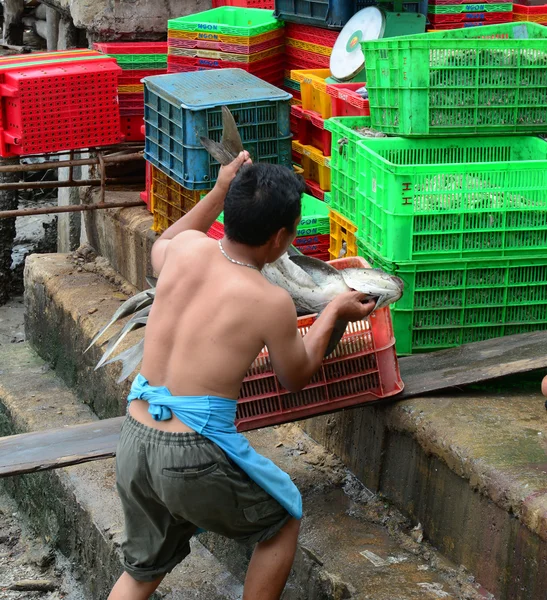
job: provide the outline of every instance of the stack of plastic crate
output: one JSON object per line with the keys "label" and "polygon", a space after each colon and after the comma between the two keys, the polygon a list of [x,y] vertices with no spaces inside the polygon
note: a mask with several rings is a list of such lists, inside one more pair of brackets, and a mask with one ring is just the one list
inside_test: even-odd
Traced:
{"label": "stack of plastic crate", "polygon": [[154,217],[154,229],[161,231],[173,223],[198,201],[203,194],[214,186],[220,167],[201,144],[200,138],[204,137],[220,142],[223,128],[221,106],[228,106],[236,122],[244,146],[254,162],[276,163],[291,167],[291,147],[289,94],[240,69],[220,69],[182,73],[145,78],[145,158],[150,164],[150,183],[149,204]]}
{"label": "stack of plastic crate", "polygon": [[[547,105],[539,99],[547,96],[547,28],[536,23],[520,22],[403,37],[363,43],[366,64],[372,127],[394,137],[350,139],[357,130],[350,120],[338,119],[339,131],[333,131],[332,148],[356,143],[355,161],[348,155],[345,189],[351,190],[351,173],[356,174],[356,189],[345,196],[347,214],[355,214],[357,250],[369,263],[403,279],[405,286],[404,297],[391,307],[398,352],[404,354],[442,349],[495,337],[547,329],[547,142],[532,135],[547,132]],[[414,65],[412,70],[401,74],[406,65]]]}
{"label": "stack of plastic crate", "polygon": [[0,58],[0,99],[2,119],[2,127],[0,131],[0,156],[4,157],[52,152],[109,145],[120,142],[119,113],[117,94],[118,79],[121,70],[114,60],[92,50],[72,50],[56,52],[5,56]]}
{"label": "stack of plastic crate", "polygon": [[324,194],[331,190],[330,169],[330,155],[331,149],[330,132],[325,129],[325,121],[331,117],[331,97],[327,92],[327,86],[325,79],[331,75],[329,69],[291,70],[291,77],[301,85],[301,94],[302,102],[301,106],[291,106],[295,138],[293,142],[293,160],[302,166],[309,193],[324,201]]}
{"label": "stack of plastic crate", "polygon": [[504,3],[488,0],[484,2],[474,3],[470,3],[464,0],[429,0],[428,11],[429,31],[436,30],[447,30],[511,22],[513,19],[513,3]]}
{"label": "stack of plastic crate", "polygon": [[118,86],[121,130],[126,141],[137,141],[145,139],[141,130],[144,114],[144,87],[141,79],[147,76],[163,74],[167,73],[167,42],[104,42],[93,44],[94,49],[115,59],[122,70]]}
{"label": "stack of plastic crate", "polygon": [[328,68],[333,47],[340,32],[324,28],[294,23],[286,23],[286,48],[285,50],[287,63],[286,68],[288,71],[301,69],[313,69]]}
{"label": "stack of plastic crate", "polygon": [[[524,0],[522,3],[514,4],[513,17],[513,21],[526,21],[538,23],[547,26],[547,4],[543,4],[543,0]],[[542,1],[542,5],[538,3]]]}
{"label": "stack of plastic crate", "polygon": [[237,68],[242,69],[272,84],[281,86],[283,82],[284,68],[284,24],[274,18],[271,10],[225,6],[168,21],[168,73],[227,68]]}

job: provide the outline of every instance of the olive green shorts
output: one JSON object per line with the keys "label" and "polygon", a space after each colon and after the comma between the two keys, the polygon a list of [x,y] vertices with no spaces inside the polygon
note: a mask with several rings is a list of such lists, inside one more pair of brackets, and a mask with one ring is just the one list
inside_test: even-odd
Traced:
{"label": "olive green shorts", "polygon": [[169,572],[190,553],[189,541],[198,528],[217,533],[244,543],[252,544],[270,539],[280,530],[291,517],[281,505],[259,486],[214,443],[198,433],[167,433],[143,425],[128,415],[123,426],[118,446],[116,463],[117,485],[125,516],[125,538],[122,545],[125,570],[137,581],[150,581]]}

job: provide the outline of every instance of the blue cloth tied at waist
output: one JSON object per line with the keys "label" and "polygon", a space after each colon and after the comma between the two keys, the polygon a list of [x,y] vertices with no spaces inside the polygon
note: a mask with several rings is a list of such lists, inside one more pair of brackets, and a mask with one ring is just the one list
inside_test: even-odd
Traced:
{"label": "blue cloth tied at waist", "polygon": [[149,404],[148,411],[156,421],[170,420],[174,415],[187,426],[216,444],[254,481],[283,506],[291,516],[300,519],[302,515],[302,499],[299,491],[288,475],[271,461],[254,450],[245,436],[237,432],[235,423],[237,400],[214,396],[173,396],[165,386],[153,386],[139,373],[133,382],[128,399],[128,403],[135,399],[146,400]]}

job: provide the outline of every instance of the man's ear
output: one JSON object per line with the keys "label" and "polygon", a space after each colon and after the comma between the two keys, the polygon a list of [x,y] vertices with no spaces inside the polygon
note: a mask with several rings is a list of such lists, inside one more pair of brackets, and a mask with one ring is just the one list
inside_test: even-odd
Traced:
{"label": "man's ear", "polygon": [[276,234],[275,233],[273,239],[274,243],[274,247],[276,250],[280,248],[284,245],[284,239],[286,231],[285,228],[281,228]]}

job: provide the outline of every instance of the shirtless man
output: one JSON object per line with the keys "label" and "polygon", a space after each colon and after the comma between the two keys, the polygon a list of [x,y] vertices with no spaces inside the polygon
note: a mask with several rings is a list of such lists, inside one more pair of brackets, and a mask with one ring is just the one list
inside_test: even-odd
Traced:
{"label": "shirtless man", "polygon": [[[244,600],[279,600],[292,566],[302,511],[300,494],[287,474],[252,449],[243,435],[237,433],[233,424],[240,387],[246,372],[265,344],[279,380],[290,391],[302,390],[320,366],[336,319],[362,320],[375,306],[358,292],[345,293],[329,304],[303,339],[298,332],[296,310],[288,292],[267,282],[259,270],[280,257],[293,241],[301,215],[303,180],[286,167],[251,163],[245,151],[231,164],[222,168],[214,189],[154,243],[151,262],[158,276],[157,293],[147,325],[142,370],[133,383],[127,417],[123,427],[117,454],[117,481],[126,521],[126,538],[123,545],[125,571],[109,595],[109,600],[144,600],[150,597],[165,575],[190,553],[189,540],[198,530],[212,531],[246,543],[256,544],[244,585]],[[206,233],[223,209],[226,235],[219,243],[207,237]]]}

